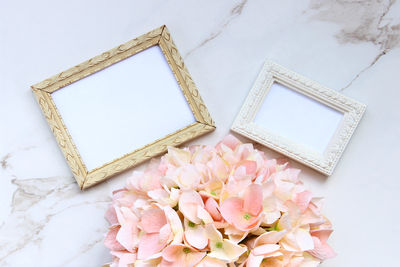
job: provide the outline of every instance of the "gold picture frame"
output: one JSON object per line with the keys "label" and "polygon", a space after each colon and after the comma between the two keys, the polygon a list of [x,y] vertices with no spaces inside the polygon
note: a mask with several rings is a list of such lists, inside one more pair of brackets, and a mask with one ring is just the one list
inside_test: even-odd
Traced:
{"label": "gold picture frame", "polygon": [[[167,27],[164,25],[139,37],[127,42],[71,68],[32,86],[31,87],[43,113],[52,131],[77,182],[82,190],[92,186],[109,178],[148,159],[166,152],[168,146],[176,146],[214,130],[215,125],[173,41]],[[160,47],[188,103],[196,121],[189,125],[175,132],[120,157],[97,168],[88,171],[68,131],[52,98],[52,93],[68,85],[106,68],[153,46]]]}

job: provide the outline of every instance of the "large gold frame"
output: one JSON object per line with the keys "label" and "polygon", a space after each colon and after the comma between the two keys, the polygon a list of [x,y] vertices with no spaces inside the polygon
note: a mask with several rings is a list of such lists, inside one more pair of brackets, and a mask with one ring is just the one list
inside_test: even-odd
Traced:
{"label": "large gold frame", "polygon": [[[205,105],[202,100],[196,87],[176,47],[166,26],[164,25],[141,36],[103,53],[69,69],[32,86],[31,87],[51,129],[71,169],[73,174],[81,189],[85,189],[140,163],[150,158],[166,152],[168,146],[176,146],[215,129],[215,125]],[[68,85],[136,54],[146,49],[157,45],[160,47],[194,115],[196,122],[190,125],[123,156],[90,171],[88,171],[62,119],[52,98],[51,94],[56,91]]]}

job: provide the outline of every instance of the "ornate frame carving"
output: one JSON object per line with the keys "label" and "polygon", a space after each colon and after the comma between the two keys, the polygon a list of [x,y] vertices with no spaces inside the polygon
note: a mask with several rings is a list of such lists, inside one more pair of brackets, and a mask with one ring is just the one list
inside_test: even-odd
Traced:
{"label": "ornate frame carving", "polygon": [[[247,137],[308,166],[328,176],[331,175],[338,161],[357,126],[366,108],[366,106],[318,83],[302,76],[279,65],[270,61],[266,61],[232,126],[233,131]],[[253,122],[254,118],[262,104],[265,97],[272,86],[273,82],[278,82],[300,93],[343,113],[343,118],[323,155],[292,141],[267,131],[263,128]]]}
{"label": "ornate frame carving", "polygon": [[[68,163],[75,178],[81,189],[85,189],[140,163],[152,157],[156,156],[165,152],[168,146],[177,146],[194,138],[214,130],[215,125],[180,55],[166,26],[164,25],[128,42],[127,42],[71,68],[47,79],[41,82],[31,86],[44,115]],[[124,59],[132,56],[146,49],[157,45],[160,47],[194,115],[196,122],[134,151],[90,171],[88,171],[62,119],[52,98],[51,94],[56,91],[91,74],[95,73]]]}

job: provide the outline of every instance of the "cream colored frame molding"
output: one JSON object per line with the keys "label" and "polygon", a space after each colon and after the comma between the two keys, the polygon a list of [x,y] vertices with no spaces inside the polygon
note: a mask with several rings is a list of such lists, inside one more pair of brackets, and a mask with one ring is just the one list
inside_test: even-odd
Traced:
{"label": "cream colored frame molding", "polygon": [[[313,81],[268,60],[264,65],[244,104],[234,122],[232,129],[233,131],[260,143],[270,148],[304,164],[328,176],[331,175],[336,165],[360,120],[365,110],[366,106],[319,84]],[[330,107],[344,114],[343,118],[323,155],[292,141],[267,131],[255,123],[253,121],[264,100],[274,81]]]}
{"label": "cream colored frame molding", "polygon": [[[215,125],[207,109],[200,96],[198,91],[176,47],[166,26],[165,25],[88,60],[80,64],[32,86],[31,87],[55,137],[71,169],[73,174],[81,189],[85,189],[140,163],[150,158],[166,152],[168,146],[176,146],[215,129]],[[95,73],[124,59],[132,56],[146,49],[157,45],[160,47],[181,89],[194,115],[196,122],[165,137],[112,161],[90,171],[88,171],[54,103],[51,94],[56,91],[91,74]]]}

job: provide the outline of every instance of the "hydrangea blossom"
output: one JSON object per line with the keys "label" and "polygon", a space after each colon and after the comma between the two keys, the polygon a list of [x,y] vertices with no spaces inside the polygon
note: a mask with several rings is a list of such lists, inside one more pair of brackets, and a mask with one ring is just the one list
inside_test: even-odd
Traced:
{"label": "hydrangea blossom", "polygon": [[299,170],[290,168],[287,163],[280,163],[274,159],[268,159],[251,144],[244,144],[232,136],[228,136],[215,147],[207,146],[195,146],[181,149],[170,147],[160,162],[152,161],[144,172],[135,171],[128,180],[125,188],[113,192],[113,201],[105,216],[111,225],[104,241],[113,258],[112,267],[142,266],[151,267],[184,266],[209,267],[230,266],[307,267],[318,266],[322,261],[334,257],[335,253],[327,241],[333,230],[330,221],[321,214],[322,201],[305,188],[299,178]]}

